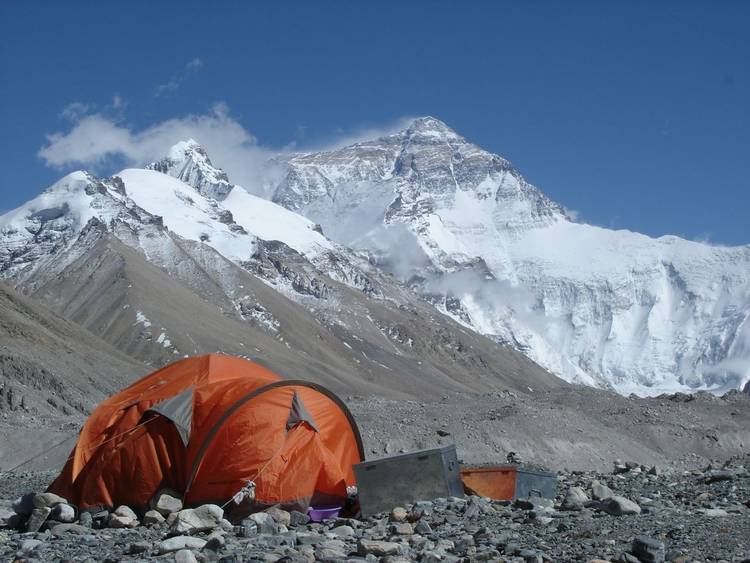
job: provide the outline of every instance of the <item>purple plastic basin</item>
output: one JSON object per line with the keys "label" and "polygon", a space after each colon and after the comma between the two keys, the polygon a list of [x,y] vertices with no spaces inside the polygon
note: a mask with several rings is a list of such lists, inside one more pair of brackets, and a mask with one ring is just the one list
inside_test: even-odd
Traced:
{"label": "purple plastic basin", "polygon": [[310,518],[313,522],[321,522],[327,519],[339,517],[338,516],[342,508],[343,507],[338,506],[322,507],[312,507],[312,506],[308,508],[308,514]]}

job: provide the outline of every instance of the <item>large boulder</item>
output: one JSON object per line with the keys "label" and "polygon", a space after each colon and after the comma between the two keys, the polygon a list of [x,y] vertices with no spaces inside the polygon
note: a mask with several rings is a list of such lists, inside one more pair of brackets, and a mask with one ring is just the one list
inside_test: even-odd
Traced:
{"label": "large boulder", "polygon": [[615,495],[605,500],[600,503],[600,509],[612,515],[618,516],[640,514],[641,510],[640,506],[634,502],[624,497]]}
{"label": "large boulder", "polygon": [[35,493],[28,493],[16,499],[12,504],[12,508],[16,514],[20,516],[27,517],[31,515],[31,513],[35,507],[34,502]]}
{"label": "large boulder", "polygon": [[181,511],[183,508],[183,504],[182,500],[166,493],[161,493],[157,498],[153,508],[155,510],[165,517],[172,513]]}
{"label": "large boulder", "polygon": [[46,507],[51,508],[59,504],[67,504],[67,500],[62,497],[53,493],[47,492],[35,494],[33,498],[33,503],[35,508],[44,508]]}
{"label": "large boulder", "polygon": [[594,480],[591,484],[591,488],[592,498],[599,501],[604,500],[610,498],[614,495],[613,491],[607,486],[603,484],[598,480]]}
{"label": "large boulder", "polygon": [[665,547],[664,543],[658,540],[643,536],[639,536],[634,539],[631,550],[632,554],[637,557],[640,562],[645,563],[664,563],[665,559]]}
{"label": "large boulder", "polygon": [[399,554],[400,544],[394,542],[360,539],[357,545],[357,551],[360,556],[374,555],[375,556],[380,557]]}
{"label": "large boulder", "polygon": [[578,511],[582,510],[586,502],[590,500],[582,488],[573,486],[568,489],[561,506],[562,509],[568,511]]}
{"label": "large boulder", "polygon": [[75,508],[68,504],[64,503],[60,503],[53,506],[50,518],[59,522],[64,523],[71,523],[75,522],[76,518],[76,512]]}
{"label": "large boulder", "polygon": [[180,534],[192,534],[217,528],[220,524],[224,515],[222,508],[214,504],[205,504],[193,509],[184,509],[176,513],[176,517],[169,527],[171,533]]}
{"label": "large boulder", "polygon": [[264,512],[260,512],[249,515],[247,519],[243,523],[244,525],[247,521],[251,528],[254,522],[258,534],[275,534],[277,530],[276,523],[270,514]]}
{"label": "large boulder", "polygon": [[136,514],[129,506],[121,505],[113,512],[108,516],[107,525],[111,528],[133,528],[138,526],[139,522]]}
{"label": "large boulder", "polygon": [[27,522],[27,532],[38,532],[44,524],[51,513],[52,509],[48,507],[41,507],[37,508],[34,508],[31,513]]}
{"label": "large boulder", "polygon": [[185,549],[201,549],[206,545],[206,540],[200,538],[189,536],[175,536],[162,541],[158,545],[158,551],[161,555],[174,552]]}

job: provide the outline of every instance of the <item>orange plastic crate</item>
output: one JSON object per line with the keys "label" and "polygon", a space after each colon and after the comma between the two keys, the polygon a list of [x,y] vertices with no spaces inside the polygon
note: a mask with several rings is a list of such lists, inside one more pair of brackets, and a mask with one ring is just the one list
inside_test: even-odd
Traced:
{"label": "orange plastic crate", "polygon": [[555,474],[544,471],[539,471],[513,465],[465,467],[460,470],[460,475],[466,492],[499,500],[527,499],[533,496],[554,498],[556,479]]}

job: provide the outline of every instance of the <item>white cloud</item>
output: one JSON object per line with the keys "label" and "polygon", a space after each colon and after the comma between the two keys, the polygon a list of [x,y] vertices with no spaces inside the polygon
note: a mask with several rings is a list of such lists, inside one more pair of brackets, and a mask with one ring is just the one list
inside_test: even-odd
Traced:
{"label": "white cloud", "polygon": [[361,126],[348,131],[341,128],[337,129],[331,137],[317,142],[312,146],[306,148],[305,150],[317,151],[326,150],[332,150],[365,141],[376,139],[380,137],[390,135],[408,127],[415,117],[402,117],[395,120],[391,123],[383,126]]}
{"label": "white cloud", "polygon": [[72,121],[77,121],[81,117],[89,112],[91,108],[90,104],[86,104],[79,102],[72,102],[63,109],[59,115],[60,118],[66,119]]}
{"label": "white cloud", "polygon": [[197,57],[193,59],[186,65],[186,70],[198,70],[204,65],[203,60]]}
{"label": "white cloud", "polygon": [[578,211],[574,209],[563,206],[564,213],[565,213],[570,220],[574,222],[578,222],[582,220],[581,217],[581,213]]}
{"label": "white cloud", "polygon": [[122,117],[127,102],[115,94],[111,104],[101,107],[90,104],[73,103],[63,112],[72,123],[69,129],[48,134],[46,143],[38,150],[38,156],[49,166],[61,168],[84,167],[102,175],[115,173],[113,158],[121,165],[139,167],[164,157],[175,143],[191,138],[199,142],[207,151],[214,164],[224,169],[232,181],[263,197],[263,174],[270,179],[274,171],[263,165],[273,156],[297,150],[313,151],[331,149],[392,133],[406,126],[410,119],[402,118],[385,127],[362,127],[346,132],[339,130],[337,136],[300,147],[293,142],[279,149],[261,146],[256,137],[234,118],[226,104],[218,103],[209,112],[165,120],[141,129],[129,125]]}
{"label": "white cloud", "polygon": [[171,146],[182,140],[193,138],[205,148],[216,165],[224,168],[233,181],[256,193],[259,189],[259,170],[263,162],[277,152],[260,146],[254,136],[230,115],[229,108],[224,104],[216,104],[209,113],[165,120],[143,129],[137,130],[115,119],[99,113],[79,116],[70,130],[66,132],[57,132],[47,135],[47,143],[39,150],[38,155],[48,166],[62,167],[74,165],[94,168],[98,171],[111,173],[116,171],[100,171],[112,156],[121,159],[129,166],[141,166],[165,156]]}
{"label": "white cloud", "polygon": [[202,59],[196,57],[187,63],[183,69],[172,76],[168,82],[158,85],[153,92],[156,97],[166,96],[175,92],[179,89],[188,76],[200,70],[205,65]]}

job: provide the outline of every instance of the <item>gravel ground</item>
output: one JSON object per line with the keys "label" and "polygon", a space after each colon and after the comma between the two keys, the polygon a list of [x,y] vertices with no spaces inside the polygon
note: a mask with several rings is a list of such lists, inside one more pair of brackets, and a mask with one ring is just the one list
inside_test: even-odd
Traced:
{"label": "gravel ground", "polygon": [[[172,533],[165,524],[121,529],[74,528],[31,532],[0,528],[0,560],[73,561],[135,560],[314,561],[362,560],[375,561],[596,561],[672,561],[676,563],[750,560],[750,456],[750,396],[734,392],[721,397],[700,393],[692,396],[676,395],[646,399],[620,396],[586,388],[523,394],[507,391],[478,395],[452,395],[429,401],[408,401],[371,397],[344,397],[360,426],[368,458],[455,442],[462,461],[473,464],[505,462],[509,453],[559,472],[555,504],[511,504],[472,497],[434,501],[433,506],[407,507],[407,523],[387,514],[361,521],[341,520],[317,524],[303,524],[244,536],[229,528],[222,536],[223,548],[161,553],[160,546]],[[69,435],[74,437],[81,420],[30,418],[0,420],[0,433],[14,439],[18,459],[37,453]],[[13,499],[26,492],[43,490],[57,473],[73,442],[64,442],[57,453],[48,453],[12,472],[0,473],[0,517],[7,516]],[[641,514],[613,515],[604,510],[607,506],[592,497],[595,480],[611,488],[611,494],[636,502]],[[640,535],[650,539],[656,555],[630,556]],[[613,473],[613,459],[631,460],[629,471],[623,466]],[[196,536],[209,540],[210,530]],[[373,548],[369,541],[387,543]],[[570,494],[571,486],[583,489]]]}
{"label": "gravel ground", "polygon": [[[633,463],[620,465],[608,473],[563,473],[558,476],[556,500],[508,503],[468,495],[465,499],[432,499],[363,520],[338,519],[319,524],[290,521],[290,514],[280,511],[233,528],[216,523],[189,538],[163,523],[122,529],[98,529],[75,525],[32,533],[0,528],[0,559],[5,560],[68,561],[172,560],[177,561],[454,561],[557,562],[576,561],[648,562],[653,561],[689,562],[750,561],[750,456],[700,470],[662,472]],[[26,474],[3,478],[2,495],[44,482],[50,474]],[[187,542],[193,542],[191,550],[166,551]]]}

